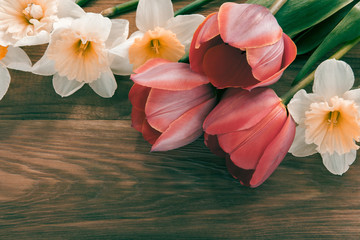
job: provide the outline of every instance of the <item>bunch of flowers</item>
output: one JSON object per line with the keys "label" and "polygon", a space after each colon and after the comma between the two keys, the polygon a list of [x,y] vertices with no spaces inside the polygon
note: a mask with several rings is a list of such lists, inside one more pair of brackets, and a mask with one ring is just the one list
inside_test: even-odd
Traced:
{"label": "bunch of flowers", "polygon": [[[129,98],[132,105],[132,125],[152,146],[151,151],[166,151],[187,145],[203,135],[206,146],[214,153],[224,158],[230,174],[246,186],[256,187],[262,184],[274,171],[289,151],[295,156],[306,156],[319,152],[327,169],[334,174],[342,175],[356,159],[357,142],[360,138],[360,90],[350,90],[354,83],[354,76],[350,67],[344,62],[333,59],[325,61],[314,72],[303,79],[311,65],[323,57],[326,52],[341,44],[346,44],[332,57],[338,59],[359,42],[360,31],[354,31],[360,22],[359,5],[356,1],[339,1],[335,4],[327,4],[328,0],[319,2],[305,1],[300,4],[284,0],[268,1],[256,0],[241,4],[227,2],[221,5],[218,11],[206,17],[198,14],[180,15],[210,1],[198,0],[174,15],[171,0],[140,0],[106,10],[102,14],[87,13],[73,0],[0,0],[0,100],[9,88],[10,76],[7,68],[31,72],[35,74],[52,76],[54,90],[62,97],[70,96],[87,83],[101,97],[109,98],[113,96],[117,86],[114,74],[129,75],[134,84],[129,93]],[[270,86],[281,79],[284,72],[297,57],[296,41],[301,54],[315,50],[286,95],[280,98]],[[122,19],[110,19],[106,16],[136,6],[136,25],[139,30],[129,35],[129,21]],[[48,46],[42,58],[32,66],[30,59],[20,47],[44,44]],[[313,29],[326,24],[327,19],[336,15],[339,22],[316,34]],[[320,9],[324,10],[310,20],[304,18],[311,10]],[[313,93],[308,94],[303,88],[314,80]],[[87,1],[76,1],[81,4]]]}

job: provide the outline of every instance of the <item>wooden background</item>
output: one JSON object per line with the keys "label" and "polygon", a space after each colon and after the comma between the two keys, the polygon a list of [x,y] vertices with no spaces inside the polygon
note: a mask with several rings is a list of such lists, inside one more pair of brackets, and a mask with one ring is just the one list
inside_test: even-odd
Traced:
{"label": "wooden background", "polygon": [[[355,162],[347,173],[340,177],[330,174],[323,166],[319,155],[299,159],[288,155],[272,176],[262,185],[256,189],[250,189],[242,186],[227,173],[223,159],[216,157],[205,148],[201,139],[180,149],[162,153],[149,153],[150,147],[135,130],[130,127],[130,106],[127,95],[132,83],[128,77],[117,77],[118,87],[114,97],[110,99],[99,98],[87,85],[70,97],[60,98],[53,90],[50,78],[11,70],[12,81],[8,92],[0,104],[0,239],[295,239],[360,239],[360,161]],[[279,94],[285,93],[308,56],[301,56],[285,72],[280,82],[274,87]],[[360,45],[344,57],[353,69],[358,82],[360,75]],[[86,11],[97,12],[125,1],[113,0],[94,0],[85,7]],[[24,48],[34,62],[39,59],[47,46]],[[214,1],[198,11],[205,15],[217,9],[223,1]],[[134,12],[120,16],[130,21],[131,32],[135,31]],[[175,10],[185,5],[191,0],[173,1]]]}

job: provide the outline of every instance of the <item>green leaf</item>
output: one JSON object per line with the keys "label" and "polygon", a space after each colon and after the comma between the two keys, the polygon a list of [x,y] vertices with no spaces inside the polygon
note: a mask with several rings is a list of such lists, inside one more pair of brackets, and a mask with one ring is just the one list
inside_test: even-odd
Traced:
{"label": "green leaf", "polygon": [[[282,8],[277,12],[276,17],[280,25],[283,29],[283,31],[291,37],[293,37],[297,34],[313,26],[334,14],[335,13],[349,4],[353,2],[353,0],[288,0]],[[275,0],[248,0],[247,3],[259,4],[269,8]]]}
{"label": "green leaf", "polygon": [[349,12],[337,26],[330,32],[319,46],[310,57],[298,74],[293,82],[293,85],[300,81],[309,71],[315,63],[319,60],[331,50],[339,45],[352,40],[360,36],[360,3],[357,3]]}
{"label": "green leaf", "polygon": [[333,29],[346,15],[354,6],[357,2],[353,2],[343,8],[342,9],[323,21],[299,34],[293,39],[297,47],[297,54],[299,55],[307,53],[311,51],[317,47],[323,40]]}

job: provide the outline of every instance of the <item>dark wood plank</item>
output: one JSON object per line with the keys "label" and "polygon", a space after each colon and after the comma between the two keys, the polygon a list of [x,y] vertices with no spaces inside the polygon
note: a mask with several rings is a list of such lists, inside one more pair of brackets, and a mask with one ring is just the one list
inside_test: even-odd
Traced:
{"label": "dark wood plank", "polygon": [[150,147],[139,134],[129,127],[129,121],[123,120],[111,121],[95,120],[81,121],[49,120],[7,121],[1,120],[0,125],[2,139],[0,143],[0,202],[0,239],[217,239],[247,239],[251,238],[270,239],[314,238],[333,239],[349,239],[360,237],[360,225],[359,164],[355,163],[343,177],[333,176],[325,170],[319,157],[299,158],[288,156],[268,181],[255,190],[243,187],[227,173],[223,160],[213,155],[204,147],[201,139],[186,147],[164,153],[148,153]]}
{"label": "dark wood plank", "polygon": [[[57,96],[52,87],[51,78],[11,70],[12,80],[9,91],[0,103],[0,233],[0,239],[241,239],[314,239],[360,239],[360,220],[359,163],[355,162],[343,177],[331,175],[323,166],[319,155],[305,158],[295,158],[289,155],[270,178],[256,190],[243,187],[227,173],[223,160],[210,153],[200,139],[186,147],[163,153],[149,153],[150,147],[135,130],[130,127],[130,105],[126,95],[132,84],[128,77],[117,77],[118,87],[114,97],[110,99],[99,98],[89,87],[85,87],[70,97],[64,98]],[[281,80],[274,87],[280,95],[288,90],[291,82],[309,56],[300,56],[286,71]],[[359,86],[360,66],[360,45],[343,58],[353,69]],[[126,0],[93,0],[84,8],[88,11],[97,12]],[[47,46],[25,48],[34,62],[39,59]],[[205,15],[216,10],[223,0],[215,0],[199,11]],[[134,12],[120,16],[130,21],[131,32],[135,31]],[[175,9],[185,6],[190,0],[175,0]]]}

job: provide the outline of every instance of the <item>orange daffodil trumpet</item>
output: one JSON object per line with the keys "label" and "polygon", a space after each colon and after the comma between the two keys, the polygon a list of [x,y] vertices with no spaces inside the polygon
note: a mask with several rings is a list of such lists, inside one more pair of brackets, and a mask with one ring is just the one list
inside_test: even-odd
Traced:
{"label": "orange daffodil trumpet", "polygon": [[205,120],[203,126],[205,133],[205,143],[211,151],[218,155],[226,158],[229,172],[244,185],[252,187],[256,187],[263,183],[273,172],[281,162],[290,148],[295,135],[295,122],[289,114],[279,98],[272,89],[266,88],[257,88],[249,91],[238,88],[228,88],[219,103],[210,113]]}
{"label": "orange daffodil trumpet", "polygon": [[296,134],[295,139],[289,151],[295,156],[302,157],[311,155],[317,152],[321,154],[325,166],[332,174],[341,175],[347,171],[356,158],[356,150],[360,147],[355,144],[360,140],[360,89],[350,90],[354,83],[354,75],[350,66],[342,61],[333,59],[327,60],[320,64],[316,70],[312,93],[307,94],[305,90],[298,91],[288,105],[289,111],[298,125],[296,129]]}
{"label": "orange daffodil trumpet", "polygon": [[191,71],[189,65],[184,63],[176,63],[161,59],[152,59],[136,70],[135,74],[131,75],[131,78],[135,83],[129,94],[129,98],[132,104],[132,126],[137,130],[142,133],[145,140],[152,144],[152,151],[165,151],[177,148],[190,143],[203,134],[202,126],[204,119],[214,106],[216,101],[213,89],[209,84],[207,77]]}
{"label": "orange daffodil trumpet", "polygon": [[148,60],[154,58],[160,58],[175,62],[181,59],[188,50],[192,39],[193,34],[200,23],[204,20],[203,16],[198,14],[174,16],[173,6],[171,0],[139,0],[139,2],[136,13],[136,25],[139,30],[132,34],[129,40],[130,47],[129,52],[129,60],[135,70]]}
{"label": "orange daffodil trumpet", "polygon": [[68,17],[78,17],[78,14],[84,11],[72,0],[0,0],[0,44],[5,46],[9,45],[20,46],[45,44],[44,43],[49,43],[50,35],[53,29],[53,25],[61,18]]}
{"label": "orange daffodil trumpet", "polygon": [[195,32],[191,45],[189,57],[192,69],[209,77],[210,82],[217,88],[239,87],[250,90],[256,87],[271,85],[279,79],[284,71],[296,57],[296,47],[292,40],[285,34],[270,11],[266,8],[260,5],[248,4],[224,3],[220,8],[218,13],[210,14]]}
{"label": "orange daffodil trumpet", "polygon": [[128,35],[128,30],[129,24],[127,20],[117,19],[113,21],[98,14],[90,13],[82,13],[79,18],[73,19],[64,19],[59,21],[56,25],[51,37],[49,45],[43,56],[33,67],[33,72],[42,75],[53,75],[53,85],[56,92],[63,97],[68,96],[80,89],[84,84],[88,84],[97,94],[103,97],[110,97],[114,94],[117,84],[112,71],[119,74],[128,75],[131,73],[131,66],[128,62],[127,51],[113,53],[112,49],[121,45],[125,42]]}

